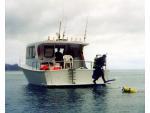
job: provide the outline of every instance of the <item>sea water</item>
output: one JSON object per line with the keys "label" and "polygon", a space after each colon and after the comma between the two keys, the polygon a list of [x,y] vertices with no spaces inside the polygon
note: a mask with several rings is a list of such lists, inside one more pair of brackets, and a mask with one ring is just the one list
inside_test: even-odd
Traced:
{"label": "sea water", "polygon": [[[144,70],[111,70],[110,73],[109,78],[114,78],[117,80],[113,82],[112,83],[105,86],[101,86],[90,88],[62,88],[64,89],[58,88],[52,89],[41,87],[30,85],[28,85],[28,83],[22,72],[19,71],[15,72],[6,72],[6,86],[5,90],[6,96],[5,101],[6,99],[6,113],[144,113],[145,111],[145,83]],[[138,89],[137,93],[130,94],[126,93],[122,93],[122,87],[125,85],[133,87],[134,87]]]}

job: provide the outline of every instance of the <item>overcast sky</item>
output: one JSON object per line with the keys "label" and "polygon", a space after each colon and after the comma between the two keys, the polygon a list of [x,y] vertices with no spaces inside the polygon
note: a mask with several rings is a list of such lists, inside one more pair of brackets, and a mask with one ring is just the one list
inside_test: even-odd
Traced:
{"label": "overcast sky", "polygon": [[48,35],[53,36],[58,32],[59,21],[63,19],[63,24],[62,28],[65,28],[66,35],[77,36],[83,37],[87,16],[88,18],[87,41],[91,45],[85,47],[84,51],[86,60],[93,60],[96,54],[100,54],[107,53],[108,59],[108,68],[113,69],[143,69],[144,67],[144,24],[144,0],[6,0],[6,58],[6,63],[18,63],[20,57],[22,57],[25,53],[25,48],[28,43],[39,41],[47,39]]}

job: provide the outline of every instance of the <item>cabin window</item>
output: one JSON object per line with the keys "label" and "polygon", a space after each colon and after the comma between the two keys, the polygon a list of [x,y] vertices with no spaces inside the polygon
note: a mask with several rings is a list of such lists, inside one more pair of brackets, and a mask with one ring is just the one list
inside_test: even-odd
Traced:
{"label": "cabin window", "polygon": [[30,57],[35,58],[35,47],[33,45],[31,52],[32,50],[31,55],[32,56]]}
{"label": "cabin window", "polygon": [[76,57],[80,58],[80,52],[79,48],[73,48],[73,53],[74,57]]}
{"label": "cabin window", "polygon": [[35,47],[33,46],[31,46],[27,48],[26,53],[26,58],[28,59],[35,58]]}
{"label": "cabin window", "polygon": [[44,57],[49,58],[53,57],[54,55],[54,47],[53,46],[45,45],[44,48]]}
{"label": "cabin window", "polygon": [[82,47],[78,45],[71,45],[69,46],[68,47],[66,53],[72,56],[74,57],[72,58],[79,58],[80,59],[82,51]]}
{"label": "cabin window", "polygon": [[26,59],[30,58],[29,57],[29,48],[26,48]]}

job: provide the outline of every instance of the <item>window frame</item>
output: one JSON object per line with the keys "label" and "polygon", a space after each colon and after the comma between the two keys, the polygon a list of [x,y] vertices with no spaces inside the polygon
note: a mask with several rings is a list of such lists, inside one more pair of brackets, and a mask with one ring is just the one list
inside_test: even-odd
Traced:
{"label": "window frame", "polygon": [[35,46],[29,46],[28,48],[27,46],[26,53],[26,59],[30,59],[35,58],[36,55]]}
{"label": "window frame", "polygon": [[[46,58],[50,58],[54,57],[54,51],[55,53],[54,46],[50,45],[44,45],[43,50],[44,48],[44,52],[43,56]],[[53,53],[52,52],[51,56],[45,56],[46,52],[46,48],[49,49],[47,48],[51,48]]]}

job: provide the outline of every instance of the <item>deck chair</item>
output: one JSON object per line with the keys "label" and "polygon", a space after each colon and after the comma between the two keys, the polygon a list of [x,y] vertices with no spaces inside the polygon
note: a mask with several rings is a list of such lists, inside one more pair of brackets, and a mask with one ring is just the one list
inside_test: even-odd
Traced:
{"label": "deck chair", "polygon": [[72,68],[73,66],[73,57],[70,55],[64,55],[63,58],[64,62],[64,66],[65,70],[67,68]]}

